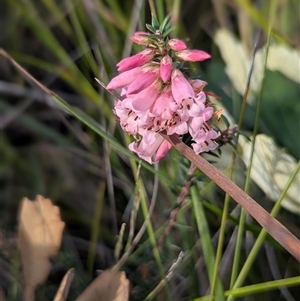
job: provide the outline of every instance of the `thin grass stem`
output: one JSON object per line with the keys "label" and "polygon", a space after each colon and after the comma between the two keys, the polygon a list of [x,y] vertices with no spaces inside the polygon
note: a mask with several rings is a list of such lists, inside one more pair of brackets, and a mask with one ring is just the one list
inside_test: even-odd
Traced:
{"label": "thin grass stem", "polygon": [[[214,251],[211,239],[207,220],[205,214],[204,208],[201,200],[199,200],[199,194],[198,190],[195,186],[191,186],[191,196],[196,223],[202,247],[204,258],[206,265],[210,282],[211,284],[213,280],[214,268],[216,264],[214,255]],[[215,291],[216,299],[222,301],[220,300],[225,300],[223,292],[222,284],[219,278],[217,276],[215,287]]]}
{"label": "thin grass stem", "polygon": [[97,197],[95,200],[95,208],[94,215],[91,232],[91,236],[90,240],[89,249],[87,257],[87,269],[90,276],[94,275],[93,274],[94,263],[96,254],[97,244],[100,231],[100,224],[101,216],[103,208],[105,191],[106,187],[106,183],[102,180],[99,184]]}

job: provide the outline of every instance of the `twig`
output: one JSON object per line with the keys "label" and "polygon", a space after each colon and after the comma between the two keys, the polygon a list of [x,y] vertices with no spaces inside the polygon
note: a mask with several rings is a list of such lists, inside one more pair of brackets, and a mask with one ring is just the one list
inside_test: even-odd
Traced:
{"label": "twig", "polygon": [[171,143],[174,147],[194,164],[207,176],[226,192],[250,214],[260,225],[294,257],[300,262],[300,241],[286,228],[274,218],[253,199],[234,183],[230,180],[202,157],[198,155],[190,148],[182,142],[177,137],[165,135],[167,133],[160,133],[167,141]]}
{"label": "twig", "polygon": [[62,280],[54,298],[53,301],[65,301],[67,298],[71,284],[73,280],[74,276],[74,268],[70,268],[64,276]]}
{"label": "twig", "polygon": [[113,266],[111,270],[119,270],[120,268],[128,258],[132,252],[135,247],[138,243],[142,237],[146,229],[148,224],[150,221],[156,203],[158,186],[159,184],[158,177],[159,176],[155,175],[154,180],[153,194],[151,200],[148,213],[138,233],[137,233],[130,246],[122,256],[118,262]]}
{"label": "twig", "polygon": [[[177,199],[177,206],[171,211],[169,216],[168,223],[163,233],[158,242],[158,248],[161,249],[164,242],[167,236],[170,232],[176,220],[177,213],[178,213],[186,198],[189,192],[190,187],[193,181],[189,180],[188,180],[182,188],[180,193]],[[193,164],[192,163],[187,173],[189,177],[190,176],[193,175],[197,167]]]}
{"label": "twig", "polygon": [[179,254],[177,259],[176,260],[171,266],[166,277],[161,280],[157,285],[147,296],[144,300],[144,301],[153,300],[153,299],[166,284],[169,280],[170,281],[173,276],[175,271],[181,263],[186,255],[185,253],[181,251]]}

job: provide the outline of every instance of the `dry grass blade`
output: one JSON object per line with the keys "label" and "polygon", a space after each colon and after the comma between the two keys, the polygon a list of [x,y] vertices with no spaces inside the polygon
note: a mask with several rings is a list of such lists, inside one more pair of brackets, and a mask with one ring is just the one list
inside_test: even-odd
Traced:
{"label": "dry grass blade", "polygon": [[25,280],[25,288],[23,296],[24,301],[34,300],[34,294],[35,288],[46,280],[51,269],[50,259],[58,253],[61,243],[63,229],[65,224],[61,220],[58,206],[53,205],[50,199],[46,199],[41,196],[37,196],[35,201],[31,201],[27,198],[23,198],[20,208],[18,235],[18,245],[21,255],[22,261],[23,273]]}
{"label": "dry grass blade", "polygon": [[68,295],[69,290],[74,277],[74,268],[70,268],[64,276],[61,282],[53,301],[65,301]]}
{"label": "dry grass blade", "polygon": [[164,133],[160,134],[168,141],[181,153],[193,163],[207,176],[226,192],[250,214],[259,224],[293,256],[300,262],[300,241],[286,228],[274,218],[254,200],[235,184],[202,157],[198,155],[190,148],[174,136],[169,136]]}
{"label": "dry grass blade", "polygon": [[106,85],[101,81],[99,79],[95,78],[96,82],[109,93],[115,98],[118,99],[122,99],[123,97],[117,93],[113,91],[109,90],[106,89]]}
{"label": "dry grass blade", "polygon": [[32,76],[19,64],[7,53],[4,49],[0,48],[0,55],[1,55],[7,58],[17,69],[18,71],[19,69],[24,76],[25,74],[25,79],[28,79],[34,83],[40,88],[47,94],[52,96],[56,94],[54,93],[43,85]]}
{"label": "dry grass blade", "polygon": [[106,301],[127,301],[129,297],[129,281],[126,277],[125,273],[117,271],[106,270],[97,277],[86,289],[75,301],[97,301],[101,300]]}

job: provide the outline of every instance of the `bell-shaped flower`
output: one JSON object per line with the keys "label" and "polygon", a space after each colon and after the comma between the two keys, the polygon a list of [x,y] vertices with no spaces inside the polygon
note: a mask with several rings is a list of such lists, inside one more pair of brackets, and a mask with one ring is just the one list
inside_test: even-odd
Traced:
{"label": "bell-shaped flower", "polygon": [[207,53],[201,50],[190,50],[186,49],[188,50],[184,50],[176,52],[176,57],[184,61],[190,61],[194,62],[197,61],[202,61],[210,58],[211,56]]}
{"label": "bell-shaped flower", "polygon": [[132,97],[132,105],[133,109],[139,116],[146,113],[146,112],[153,104],[159,95],[160,93],[161,88],[161,84],[160,80],[157,80],[148,87]]}
{"label": "bell-shaped flower", "polygon": [[205,109],[206,96],[204,92],[202,90],[201,92],[197,94],[197,95],[193,100],[193,101],[190,106],[189,113],[190,116],[193,117],[197,117],[203,114],[203,113]]}
{"label": "bell-shaped flower", "polygon": [[155,163],[156,162],[166,155],[166,154],[170,149],[172,145],[168,142],[161,136],[158,133],[149,131],[145,131],[145,133],[141,141],[132,143],[128,146],[131,151],[135,152],[138,156],[151,164]]}
{"label": "bell-shaped flower", "polygon": [[160,63],[160,76],[163,81],[163,82],[167,82],[170,78],[172,70],[172,62],[173,64],[171,57],[168,55],[167,55],[163,57]]}
{"label": "bell-shaped flower", "polygon": [[188,133],[188,126],[187,122],[183,121],[178,118],[177,121],[173,122],[175,123],[170,125],[169,126],[167,130],[167,134],[170,135],[176,134],[179,135],[183,135],[187,133]]}
{"label": "bell-shaped flower", "polygon": [[206,140],[201,143],[192,143],[191,146],[192,146],[195,153],[198,154],[202,153],[203,152],[208,152],[208,151],[216,149],[218,147],[218,143],[217,143],[211,139],[215,139],[218,137],[215,137],[217,135],[212,135],[212,136],[216,138],[213,138],[209,139],[206,137],[207,140]]}
{"label": "bell-shaped flower", "polygon": [[169,47],[174,50],[177,51],[183,50],[187,48],[186,44],[181,40],[177,39],[170,39],[168,42]]}
{"label": "bell-shaped flower", "polygon": [[156,50],[151,48],[146,48],[146,49],[132,56],[125,58],[122,60],[117,64],[118,70],[119,71],[126,71],[132,69],[136,67],[141,66],[148,62],[152,60],[155,55]]}
{"label": "bell-shaped flower", "polygon": [[194,118],[190,119],[189,125],[191,132],[192,136],[194,136],[199,130],[207,120],[208,120],[213,116],[214,112],[212,107],[206,107],[206,108],[200,112],[202,113],[197,116],[198,117],[192,117]]}
{"label": "bell-shaped flower", "polygon": [[142,128],[146,128],[150,126],[152,121],[148,114],[146,113],[140,116],[137,115],[132,109],[132,100],[131,98],[127,98],[121,101],[117,101],[115,104],[113,112],[119,117],[119,121],[122,128],[122,129],[130,134],[135,135],[140,132],[141,127]]}
{"label": "bell-shaped flower", "polygon": [[185,77],[180,70],[176,69],[172,71],[171,81],[171,85],[172,93],[174,98],[177,103],[181,103],[185,98],[194,97],[195,93],[191,85]]}
{"label": "bell-shaped flower", "polygon": [[138,93],[151,85],[159,76],[159,68],[157,67],[152,67],[154,68],[149,68],[149,70],[145,72],[145,73],[138,77],[134,80],[131,83],[128,87],[127,91],[127,95],[135,94]]}
{"label": "bell-shaped flower", "polygon": [[161,92],[160,94],[154,103],[150,110],[151,117],[152,116],[159,116],[164,119],[171,119],[174,113],[171,108],[171,103],[175,103],[171,90],[168,88]]}

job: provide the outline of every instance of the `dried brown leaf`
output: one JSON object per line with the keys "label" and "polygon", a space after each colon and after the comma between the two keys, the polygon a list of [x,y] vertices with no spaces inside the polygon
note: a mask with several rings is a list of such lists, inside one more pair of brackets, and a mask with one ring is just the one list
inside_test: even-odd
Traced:
{"label": "dried brown leaf", "polygon": [[38,195],[35,201],[31,201],[27,198],[23,198],[21,203],[19,217],[18,240],[18,244],[22,260],[23,273],[25,281],[24,300],[34,300],[34,291],[36,286],[44,282],[48,277],[51,267],[50,259],[55,256],[58,252],[61,244],[62,234],[64,226],[64,222],[61,221],[59,209],[58,207],[53,205],[51,200]]}
{"label": "dried brown leaf", "polygon": [[129,297],[129,281],[126,277],[125,272],[114,271],[110,270],[106,270],[97,277],[85,290],[75,301],[127,301]]}
{"label": "dried brown leaf", "polygon": [[70,268],[64,276],[61,282],[53,301],[65,301],[68,295],[69,289],[74,277],[74,268]]}

